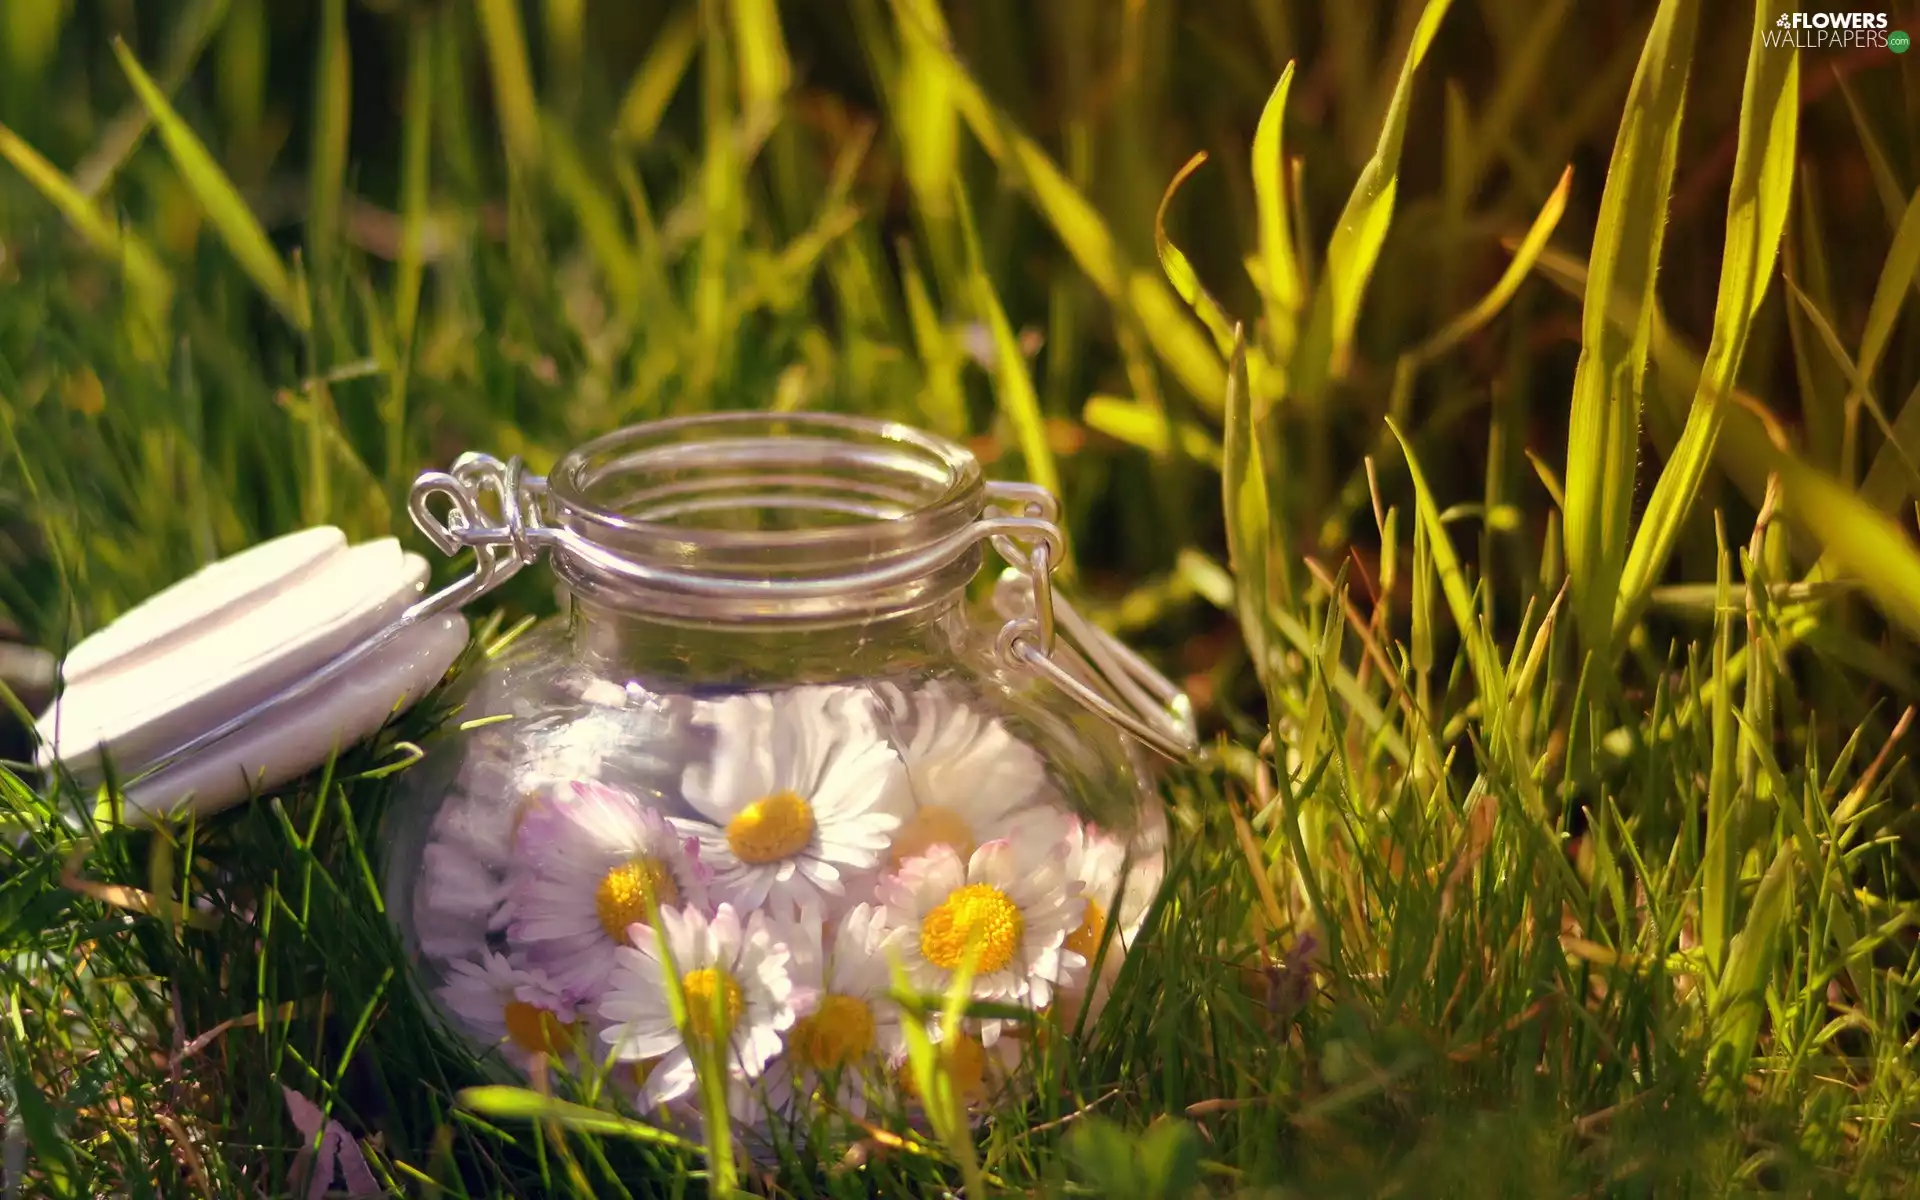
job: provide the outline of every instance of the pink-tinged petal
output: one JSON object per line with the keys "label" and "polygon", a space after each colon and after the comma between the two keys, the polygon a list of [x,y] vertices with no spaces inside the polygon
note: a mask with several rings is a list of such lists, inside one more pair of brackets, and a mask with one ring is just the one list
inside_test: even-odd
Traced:
{"label": "pink-tinged petal", "polygon": [[1026,882],[1026,873],[1020,870],[1019,853],[1009,839],[994,839],[981,844],[972,854],[967,865],[967,880],[1003,886]]}

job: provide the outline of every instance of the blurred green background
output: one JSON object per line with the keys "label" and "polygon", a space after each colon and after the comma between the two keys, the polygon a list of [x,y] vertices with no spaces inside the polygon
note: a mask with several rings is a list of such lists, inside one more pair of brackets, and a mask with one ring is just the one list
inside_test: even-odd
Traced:
{"label": "blurred green background", "polygon": [[[944,22],[978,92],[957,98],[877,0],[782,4],[777,36],[740,42],[720,79],[702,82],[697,13],[670,5],[531,5],[515,24],[539,108],[503,101],[488,51],[488,4],[79,3],[9,3],[0,119],[168,265],[176,324],[155,356],[134,360],[114,321],[112,273],[15,171],[0,181],[8,410],[54,527],[36,536],[21,470],[0,487],[9,520],[2,604],[43,643],[69,635],[54,558],[64,552],[83,629],[207,555],[306,520],[384,529],[412,474],[470,447],[546,462],[584,436],[667,412],[780,403],[893,414],[976,439],[1001,474],[1060,475],[1093,589],[1110,595],[1173,567],[1181,547],[1221,545],[1211,472],[1222,374],[1129,278],[1156,270],[1153,215],[1167,182],[1194,151],[1211,156],[1174,200],[1166,225],[1227,312],[1252,319],[1260,305],[1241,260],[1257,242],[1248,148],[1266,96],[1288,60],[1299,60],[1285,137],[1309,241],[1324,240],[1375,139],[1419,5],[1372,3],[977,2],[954,7]],[[1555,246],[1583,254],[1621,106],[1652,6],[1463,3],[1444,25],[1414,94],[1396,217],[1360,322],[1358,353],[1314,420],[1325,426],[1282,472],[1292,544],[1335,562],[1347,543],[1376,540],[1359,459],[1380,447],[1396,355],[1471,305],[1506,265],[1499,239],[1523,232],[1568,164],[1574,178]],[[1578,305],[1536,282],[1519,289],[1508,337],[1476,340],[1420,379],[1401,423],[1438,451],[1442,497],[1512,502],[1501,522],[1540,520],[1528,449],[1557,464],[1563,453]],[[1749,14],[1706,3],[1661,288],[1669,319],[1698,345],[1710,328]],[[1887,55],[1835,52],[1808,66],[1802,216],[1832,237],[1822,276],[1843,281],[1876,263],[1890,232],[1849,107],[1903,119],[1911,92]],[[304,330],[262,296],[147,126],[111,45],[124,36],[208,148],[314,303]],[[983,274],[1028,358],[1042,438],[992,402],[992,323],[976,297]],[[1746,374],[1790,422],[1792,363],[1777,292],[1755,330]],[[995,127],[1026,133],[1091,207],[1064,231]],[[1804,417],[1809,449],[1838,466],[1845,436],[1819,405]],[[1863,319],[1866,290],[1837,288],[1830,313],[1842,329]],[[1878,130],[1894,180],[1908,159],[1904,119]],[[404,254],[410,152],[417,191],[415,257]],[[1692,560],[1710,576],[1711,532],[1696,520]],[[750,26],[755,5],[709,19]]]}

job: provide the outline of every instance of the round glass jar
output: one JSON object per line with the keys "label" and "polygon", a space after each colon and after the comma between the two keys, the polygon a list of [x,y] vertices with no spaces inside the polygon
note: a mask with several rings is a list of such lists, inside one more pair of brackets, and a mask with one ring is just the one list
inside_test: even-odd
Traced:
{"label": "round glass jar", "polygon": [[[989,483],[964,447],[901,425],[839,416],[734,414],[664,421],[627,429],[578,448],[544,480],[480,455],[420,478],[411,512],[443,552],[474,551],[476,574],[445,594],[464,604],[543,554],[563,590],[567,613],[522,634],[457,682],[457,716],[400,781],[384,833],[388,901],[426,997],[477,1050],[513,1069],[612,1083],[594,1092],[646,1114],[688,1115],[696,1102],[695,1059],[726,1064],[732,1112],[758,1127],[911,1100],[900,1006],[890,996],[896,963],[919,993],[947,995],[955,972],[970,967],[972,996],[1073,1023],[1103,999],[1163,876],[1166,830],[1142,743],[1176,757],[1193,746],[1184,697],[1052,593],[1050,574],[1061,545],[1051,496],[1029,486]],[[971,1100],[983,1102],[1017,1070],[1032,1030],[1011,1019],[970,1022],[945,1061]],[[990,543],[1008,563],[985,619],[967,597]]]}

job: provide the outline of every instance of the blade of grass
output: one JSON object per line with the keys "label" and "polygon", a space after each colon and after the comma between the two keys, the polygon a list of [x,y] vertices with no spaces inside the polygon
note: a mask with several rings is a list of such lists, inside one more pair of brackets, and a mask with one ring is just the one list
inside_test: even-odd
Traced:
{"label": "blade of grass", "polygon": [[1428,546],[1448,609],[1466,648],[1468,660],[1483,702],[1493,707],[1507,695],[1503,664],[1476,612],[1474,596],[1454,549],[1428,483],[1406,436],[1390,419],[1388,424],[1405,457],[1410,480],[1415,492],[1415,518],[1427,528]]}
{"label": "blade of grass", "polygon": [[511,165],[518,169],[530,168],[540,161],[540,125],[523,25],[516,0],[478,0],[477,12],[493,83],[493,92],[503,141]]}
{"label": "blade of grass", "polygon": [[171,277],[150,247],[137,234],[109,220],[75,184],[4,124],[0,124],[0,158],[4,158],[57,209],[95,252],[106,259],[120,263],[131,286],[154,300],[163,309],[172,291]]}
{"label": "blade of grass", "polygon": [[[1277,686],[1278,661],[1269,616],[1270,605],[1291,609],[1292,592],[1286,563],[1271,561],[1275,545],[1284,546],[1284,537],[1276,539],[1260,436],[1254,424],[1252,397],[1245,366],[1243,332],[1236,326],[1225,401],[1222,489],[1229,563],[1235,579],[1235,610],[1257,675],[1270,692]],[[1272,595],[1277,582],[1281,595]]]}
{"label": "blade of grass", "polygon": [[[140,144],[151,125],[151,114],[137,100],[114,118],[101,135],[98,145],[73,171],[74,185],[89,197],[101,197]],[[159,76],[164,92],[173,94],[190,75],[209,41],[219,32],[229,16],[230,0],[196,0],[171,26]]]}
{"label": "blade of grass", "polygon": [[153,116],[158,131],[186,183],[240,265],[265,296],[297,329],[308,329],[310,321],[306,299],[271,244],[263,228],[197,136],[179,116],[135,58],[123,40],[116,38],[112,48],[135,91]]}
{"label": "blade of grass", "polygon": [[350,50],[345,28],[345,0],[323,0],[321,7],[314,104],[315,125],[310,173],[310,203],[306,235],[310,275],[320,286],[323,312],[333,283],[334,257],[339,241],[341,201],[344,192],[351,110],[351,73]]}
{"label": "blade of grass", "polygon": [[1165,229],[1165,216],[1172,199],[1184,181],[1208,159],[1204,151],[1195,154],[1176,174],[1164,191],[1154,217],[1154,233],[1156,249],[1164,272],[1176,291],[1210,331],[1223,356],[1232,354],[1233,328],[1218,303],[1205,289],[1187,257],[1171,240]]}
{"label": "blade of grass", "polygon": [[1045,420],[1025,355],[983,263],[978,234],[964,193],[958,193],[957,214],[966,252],[971,294],[976,317],[987,325],[993,347],[992,364],[995,398],[1004,417],[1012,427],[1029,480],[1055,495],[1061,495],[1059,470],[1046,434]]}
{"label": "blade of grass", "polygon": [[[1874,491],[1862,483],[1861,496],[1885,511],[1897,506],[1920,485],[1920,470],[1907,446],[1918,431],[1902,428],[1889,420],[1874,394],[1870,383],[1860,372],[1830,321],[1809,296],[1789,279],[1785,281],[1791,301],[1827,351],[1832,365],[1838,369],[1851,394],[1858,396],[1887,440],[1882,450],[1890,452],[1903,472],[1906,485],[1886,502],[1876,503]],[[1902,416],[1910,427],[1914,419],[1903,407]],[[1809,402],[1817,402],[1817,395],[1809,397]]]}
{"label": "blade of grass", "polygon": [[621,102],[616,121],[616,133],[619,138],[635,145],[651,141],[671,101],[681,86],[699,43],[700,27],[697,8],[689,7],[675,14],[653,38],[646,57],[630,82]]}
{"label": "blade of grass", "polygon": [[1081,269],[1110,301],[1132,310],[1163,363],[1200,404],[1216,410],[1227,384],[1222,360],[1207,338],[1188,318],[1178,297],[1157,276],[1128,264],[1098,211],[1036,143],[1018,131],[960,63],[945,39],[924,28],[903,0],[894,0],[894,14],[903,29],[916,29],[936,52],[930,55],[927,69],[940,71],[952,86],[955,105],[987,153],[1029,196]]}
{"label": "blade of grass", "polygon": [[1417,72],[1450,5],[1450,0],[1428,0],[1414,29],[1374,152],[1348,198],[1330,242],[1305,333],[1290,367],[1290,388],[1310,409],[1319,406],[1329,383],[1346,373],[1361,305],[1391,224],[1398,187],[1398,171]]}
{"label": "blade of grass", "polygon": [[382,416],[385,439],[384,469],[388,491],[397,495],[406,482],[407,394],[412,375],[415,347],[414,337],[424,276],[424,249],[429,197],[435,27],[428,21],[415,21],[409,29],[401,131],[400,240],[394,275],[392,302],[396,359]]}
{"label": "blade of grass", "polygon": [[1498,281],[1470,310],[1459,315],[1410,353],[1419,363],[1430,363],[1445,355],[1486,326],[1505,308],[1544,250],[1564,213],[1572,178],[1572,169],[1569,165],[1516,249]]}
{"label": "blade of grass", "polygon": [[[1592,251],[1583,312],[1581,352],[1574,383],[1566,478],[1565,537],[1577,624],[1589,650],[1610,660],[1613,612],[1627,549],[1638,445],[1642,391],[1652,335],[1655,281],[1664,234],[1697,16],[1695,0],[1662,0],[1639,60],[1611,160]],[[1608,317],[1617,296],[1634,306],[1633,321],[1623,329]]]}
{"label": "blade of grass", "polygon": [[1613,638],[1620,639],[1636,623],[1650,591],[1663,572],[1703,482],[1719,436],[1726,398],[1734,387],[1755,316],[1771,284],[1792,196],[1799,100],[1799,57],[1765,45],[1764,36],[1788,10],[1788,0],[1758,0],[1755,7],[1713,330],[1687,422],[1676,449],[1662,469],[1626,560],[1614,609]]}
{"label": "blade of grass", "polygon": [[1284,147],[1285,110],[1296,66],[1289,60],[1264,105],[1253,143],[1251,164],[1256,209],[1261,291],[1268,301],[1266,333],[1278,362],[1289,361],[1295,339],[1297,316],[1303,302],[1304,283],[1294,251],[1295,226],[1290,218]]}
{"label": "blade of grass", "polygon": [[[1717,977],[1726,965],[1727,948],[1733,939],[1742,847],[1735,842],[1735,788],[1737,781],[1734,762],[1738,733],[1734,725],[1730,685],[1717,688],[1711,700],[1711,747],[1701,899],[1700,945]],[[1715,523],[1718,553],[1714,603],[1713,678],[1729,680],[1733,612],[1730,559],[1723,524],[1717,512]]]}
{"label": "blade of grass", "polygon": [[644,1122],[629,1120],[603,1110],[556,1099],[524,1088],[501,1085],[482,1085],[463,1090],[458,1097],[462,1106],[488,1116],[506,1120],[551,1121],[573,1130],[598,1136],[636,1139],[684,1151],[700,1152],[701,1145]]}
{"label": "blade of grass", "polygon": [[[1902,217],[1875,287],[1843,411],[1860,402],[1877,369],[1891,339],[1908,290],[1920,277],[1920,193],[1914,192]],[[1862,489],[1884,512],[1903,507],[1909,490],[1898,481],[1902,473],[1902,443],[1913,436],[1912,422],[1920,421],[1920,414],[1909,406],[1901,411],[1887,443],[1880,448],[1869,466]]]}
{"label": "blade of grass", "polygon": [[1920,634],[1920,553],[1895,521],[1831,478],[1790,456],[1775,452],[1775,464],[1790,511],[1812,531],[1823,547],[1823,563],[1830,563],[1858,579],[1888,615]]}
{"label": "blade of grass", "polygon": [[775,0],[730,0],[732,42],[736,49],[741,91],[741,107],[746,111],[777,106],[791,83],[791,69]]}

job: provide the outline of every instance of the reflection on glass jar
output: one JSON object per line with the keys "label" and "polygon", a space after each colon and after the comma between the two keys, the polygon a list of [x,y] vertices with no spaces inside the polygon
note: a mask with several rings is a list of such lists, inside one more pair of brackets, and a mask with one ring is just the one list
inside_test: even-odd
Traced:
{"label": "reflection on glass jar", "polygon": [[[1139,742],[1177,754],[1192,744],[1179,696],[1122,648],[1082,622],[1049,586],[1060,543],[1044,493],[986,482],[965,449],[900,426],[841,417],[737,415],[662,422],[621,432],[575,451],[544,481],[482,458],[421,479],[413,512],[444,550],[474,549],[487,587],[544,551],[570,602],[567,616],[524,633],[459,683],[457,720],[404,779],[386,835],[389,902],[424,989],[459,1032],[512,1067],[579,1075],[603,1071],[636,1110],[691,1119],[697,1060],[725,1063],[736,1115],[766,1131],[776,1120],[913,1105],[900,1006],[890,996],[897,967],[920,993],[945,994],[964,970],[975,998],[1037,1013],[1095,1011],[1140,928],[1164,868],[1165,828]],[[1017,1074],[1037,1031],[1009,1018],[970,1022],[946,1060],[956,1079],[977,1059],[975,1101]],[[990,543],[1014,564],[996,598],[1000,619],[982,621],[966,595]]]}

